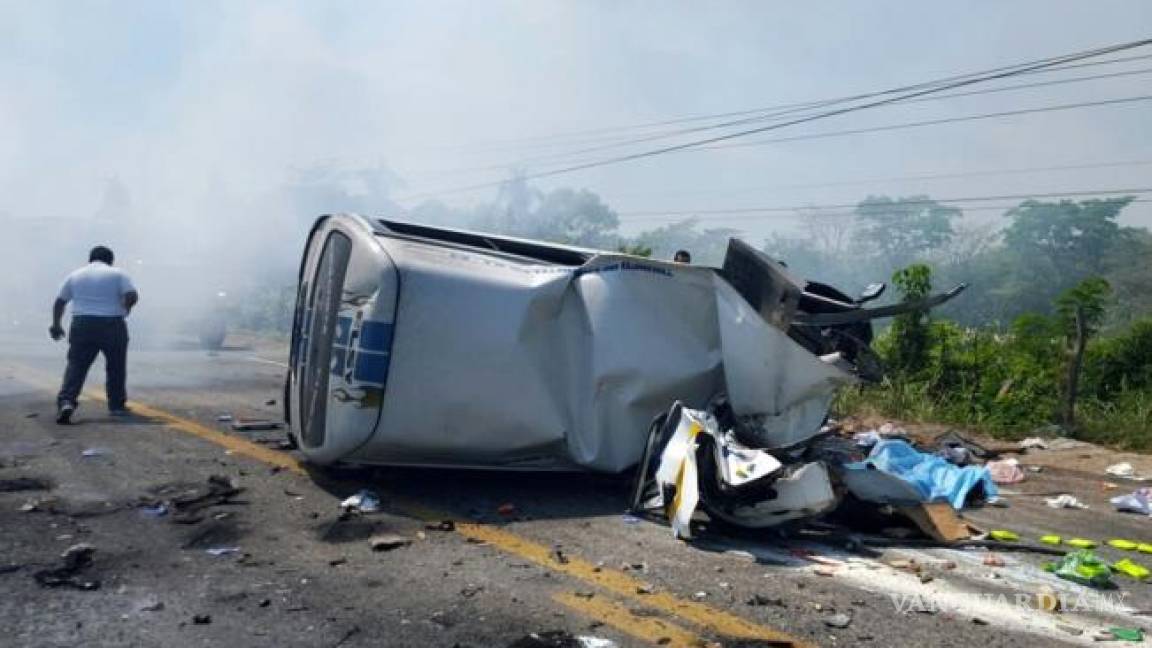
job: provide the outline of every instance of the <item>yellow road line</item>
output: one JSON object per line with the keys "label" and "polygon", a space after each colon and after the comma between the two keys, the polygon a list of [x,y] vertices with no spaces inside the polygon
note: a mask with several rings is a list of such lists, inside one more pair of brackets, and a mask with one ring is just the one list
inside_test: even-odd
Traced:
{"label": "yellow road line", "polygon": [[[784,645],[809,646],[806,642],[781,632],[698,602],[684,600],[665,592],[642,593],[649,585],[621,571],[597,566],[576,556],[566,556],[564,562],[555,559],[551,548],[498,527],[467,522],[456,522],[455,529],[462,536],[487,543],[503,551],[601,588],[625,598],[707,629],[727,638],[755,639]],[[164,422],[170,428],[184,432],[231,450],[235,453],[303,475],[308,473],[300,461],[289,455],[214,429],[163,410],[133,400],[129,406],[139,414]],[[455,517],[428,509],[420,505],[396,502],[402,512],[426,521],[439,521]],[[104,394],[97,390],[84,390],[85,398],[104,401]],[[634,617],[625,608],[612,618]],[[662,637],[649,636],[644,639],[655,642]],[[696,636],[694,646],[703,645],[703,641]],[[26,370],[24,374],[44,374],[34,370]],[[678,628],[667,622],[663,622],[671,628]],[[580,610],[592,609],[585,605]],[[680,633],[690,634],[679,628]]]}
{"label": "yellow road line", "polygon": [[554,558],[553,549],[497,527],[472,523],[456,523],[456,530],[464,536],[486,542],[505,551],[543,566],[602,588],[615,594],[708,629],[728,638],[758,639],[764,641],[804,646],[805,641],[698,602],[683,600],[670,593],[660,592],[642,595],[641,590],[649,589],[649,585],[621,571],[597,566],[579,557],[566,556],[564,563]]}
{"label": "yellow road line", "polygon": [[699,637],[678,626],[657,618],[637,615],[616,601],[597,596],[590,598],[582,597],[570,592],[562,592],[552,595],[553,600],[586,616],[612,626],[636,638],[672,648],[698,648],[708,644]]}

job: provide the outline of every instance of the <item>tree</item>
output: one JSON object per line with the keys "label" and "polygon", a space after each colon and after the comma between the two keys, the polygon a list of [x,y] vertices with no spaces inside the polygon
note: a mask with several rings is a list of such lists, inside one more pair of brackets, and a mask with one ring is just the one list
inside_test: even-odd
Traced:
{"label": "tree", "polygon": [[[892,355],[890,362],[891,368],[895,371],[909,375],[917,373],[927,366],[930,343],[930,318],[927,310],[914,310],[894,318],[891,334],[893,340]],[[896,272],[891,279],[905,301],[918,300],[928,296],[931,290],[931,270],[926,264],[913,264]]]}
{"label": "tree", "polygon": [[950,241],[954,235],[952,222],[961,217],[962,213],[958,208],[942,205],[922,195],[894,199],[884,196],[870,196],[860,203],[855,211],[861,239],[871,247],[893,267],[902,267],[925,254],[942,246]]}
{"label": "tree", "polygon": [[1005,214],[1012,222],[1005,230],[1003,239],[1006,247],[1016,255],[1028,279],[1053,286],[1057,292],[1064,289],[1089,276],[1102,274],[1107,256],[1124,236],[1116,221],[1121,211],[1132,201],[1132,197],[1106,199],[1095,199],[1078,202],[1064,200],[1057,203],[1028,200]]}
{"label": "tree", "polygon": [[1065,426],[1072,428],[1075,421],[1075,403],[1078,395],[1079,381],[1085,351],[1089,338],[1095,335],[1104,319],[1106,308],[1106,301],[1110,293],[1110,287],[1107,281],[1100,277],[1090,277],[1062,294],[1056,301],[1058,316],[1066,339],[1067,363],[1062,419]]}
{"label": "tree", "polygon": [[532,215],[527,233],[531,237],[602,249],[612,248],[618,239],[617,230],[619,223],[618,215],[594,193],[585,189],[560,188],[546,194]]}
{"label": "tree", "polygon": [[740,230],[728,228],[713,228],[702,230],[697,229],[698,219],[691,218],[669,224],[656,229],[643,232],[634,237],[632,243],[651,248],[655,258],[670,259],[677,250],[687,250],[692,256],[694,263],[717,266],[721,264],[726,253],[729,239],[740,236]]}

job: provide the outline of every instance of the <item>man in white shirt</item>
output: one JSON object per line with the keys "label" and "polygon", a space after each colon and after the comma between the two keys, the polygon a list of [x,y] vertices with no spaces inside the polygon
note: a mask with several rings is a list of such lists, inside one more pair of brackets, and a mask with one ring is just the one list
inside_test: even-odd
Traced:
{"label": "man in white shirt", "polygon": [[51,338],[58,341],[66,337],[61,322],[66,306],[72,302],[72,319],[68,336],[69,343],[68,360],[62,386],[57,398],[57,424],[69,424],[88,371],[99,352],[105,357],[107,405],[112,416],[125,416],[131,414],[126,405],[126,362],[128,335],[125,319],[138,301],[138,294],[129,276],[121,270],[113,267],[114,255],[108,247],[98,246],[91,250],[88,265],[75,270],[65,279],[53,307],[53,323],[50,329]]}

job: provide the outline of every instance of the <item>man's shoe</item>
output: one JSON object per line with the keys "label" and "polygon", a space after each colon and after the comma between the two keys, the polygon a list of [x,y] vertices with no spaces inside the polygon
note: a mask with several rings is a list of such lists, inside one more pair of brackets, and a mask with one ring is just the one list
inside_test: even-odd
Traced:
{"label": "man's shoe", "polygon": [[127,407],[122,407],[120,408],[110,409],[109,412],[110,416],[117,417],[128,417],[133,415],[133,411]]}
{"label": "man's shoe", "polygon": [[65,425],[71,423],[71,418],[75,410],[75,404],[66,402],[59,405],[56,420],[57,424]]}

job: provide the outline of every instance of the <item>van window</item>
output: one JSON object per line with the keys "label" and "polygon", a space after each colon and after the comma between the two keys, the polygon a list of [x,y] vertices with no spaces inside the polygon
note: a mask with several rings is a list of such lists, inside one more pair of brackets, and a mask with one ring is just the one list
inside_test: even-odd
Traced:
{"label": "van window", "polygon": [[352,242],[345,234],[334,231],[327,238],[312,284],[312,293],[309,299],[304,330],[301,389],[301,401],[300,405],[302,441],[308,446],[315,447],[324,444],[327,407],[329,395],[329,378],[333,343],[345,277],[351,252]]}

